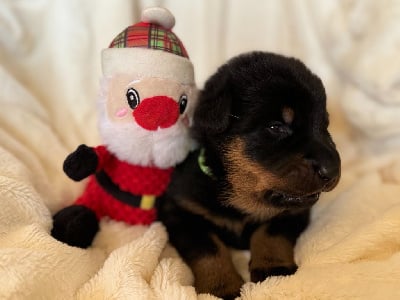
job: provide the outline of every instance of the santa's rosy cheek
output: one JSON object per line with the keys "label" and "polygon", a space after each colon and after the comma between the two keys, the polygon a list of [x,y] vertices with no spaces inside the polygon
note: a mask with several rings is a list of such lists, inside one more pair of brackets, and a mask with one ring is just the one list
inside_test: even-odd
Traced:
{"label": "santa's rosy cheek", "polygon": [[128,109],[126,108],[121,108],[117,110],[115,114],[116,117],[121,118],[127,115],[128,111]]}
{"label": "santa's rosy cheek", "polygon": [[185,116],[182,120],[183,124],[187,127],[189,127],[190,124],[188,116]]}

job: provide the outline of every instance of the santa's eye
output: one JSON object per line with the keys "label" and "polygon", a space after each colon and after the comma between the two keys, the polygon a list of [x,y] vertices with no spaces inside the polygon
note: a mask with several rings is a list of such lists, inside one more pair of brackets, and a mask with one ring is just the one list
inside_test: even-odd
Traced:
{"label": "santa's eye", "polygon": [[139,105],[140,101],[139,93],[135,89],[131,88],[129,88],[126,93],[126,97],[129,105],[132,109],[134,109]]}
{"label": "santa's eye", "polygon": [[179,100],[179,104],[180,114],[182,114],[185,110],[187,105],[188,99],[187,100],[187,95],[183,94],[183,96],[182,94]]}

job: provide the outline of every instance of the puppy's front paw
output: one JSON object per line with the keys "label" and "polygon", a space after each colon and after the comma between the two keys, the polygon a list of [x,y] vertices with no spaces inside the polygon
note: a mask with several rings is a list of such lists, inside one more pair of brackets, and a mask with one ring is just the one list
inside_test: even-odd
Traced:
{"label": "puppy's front paw", "polygon": [[[196,280],[196,290],[201,293],[209,293],[221,298],[225,300],[232,300],[239,296],[240,296],[240,289],[244,282],[242,278],[238,274],[230,274],[223,278],[215,278],[212,274],[209,278],[202,280]],[[212,281],[210,277],[214,277]]]}
{"label": "puppy's front paw", "polygon": [[291,265],[289,266],[277,266],[266,268],[255,268],[250,271],[251,279],[252,282],[259,282],[264,281],[267,277],[274,276],[283,276],[290,275],[294,274],[297,270],[298,267],[295,265]]}

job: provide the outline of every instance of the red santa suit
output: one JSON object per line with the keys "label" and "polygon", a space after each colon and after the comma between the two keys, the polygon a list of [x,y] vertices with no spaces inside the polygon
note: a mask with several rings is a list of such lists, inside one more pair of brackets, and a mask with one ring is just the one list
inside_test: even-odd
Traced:
{"label": "red santa suit", "polygon": [[123,221],[129,224],[142,224],[147,225],[153,222],[156,218],[156,211],[154,207],[156,198],[164,193],[170,181],[173,168],[162,169],[154,167],[146,167],[133,165],[120,160],[112,154],[103,146],[99,146],[94,149],[98,158],[98,166],[95,174],[90,176],[89,181],[82,195],[76,200],[75,204],[85,206],[94,211],[99,219],[103,217],[107,216],[118,221]]}

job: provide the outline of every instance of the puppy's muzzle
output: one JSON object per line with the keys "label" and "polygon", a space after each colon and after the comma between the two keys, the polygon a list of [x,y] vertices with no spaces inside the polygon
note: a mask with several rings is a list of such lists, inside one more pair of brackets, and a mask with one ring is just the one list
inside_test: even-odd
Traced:
{"label": "puppy's muzzle", "polygon": [[293,161],[289,168],[282,176],[285,184],[277,186],[275,188],[266,190],[264,194],[264,199],[273,205],[279,207],[309,207],[315,203],[319,198],[321,192],[326,192],[332,190],[337,184],[339,180],[341,171],[340,162],[340,157],[333,142],[324,143],[316,141],[308,144],[309,147],[302,158]]}

